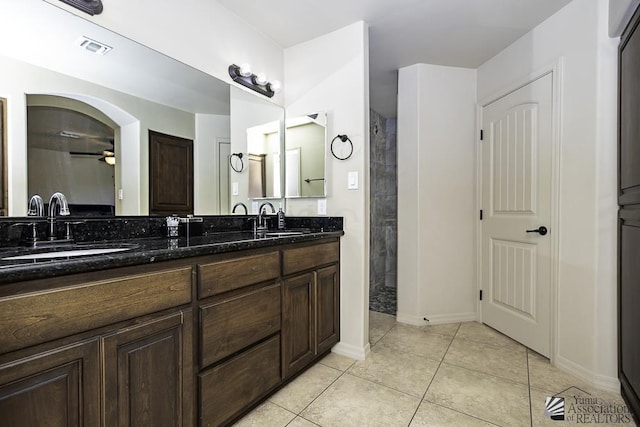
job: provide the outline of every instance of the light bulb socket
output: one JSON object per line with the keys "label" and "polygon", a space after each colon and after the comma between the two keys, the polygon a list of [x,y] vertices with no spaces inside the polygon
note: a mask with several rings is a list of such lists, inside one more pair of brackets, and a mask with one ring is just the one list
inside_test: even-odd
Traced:
{"label": "light bulb socket", "polygon": [[252,79],[253,83],[259,85],[264,86],[268,84],[268,80],[265,74],[264,73],[260,73],[258,74],[253,76]]}
{"label": "light bulb socket", "polygon": [[272,82],[269,82],[267,85],[268,89],[269,89],[275,93],[276,93],[280,92],[281,88],[281,84],[280,81],[276,80]]}
{"label": "light bulb socket", "polygon": [[244,63],[240,65],[238,70],[238,74],[243,77],[248,77],[252,75],[252,71],[250,65],[246,63]]}

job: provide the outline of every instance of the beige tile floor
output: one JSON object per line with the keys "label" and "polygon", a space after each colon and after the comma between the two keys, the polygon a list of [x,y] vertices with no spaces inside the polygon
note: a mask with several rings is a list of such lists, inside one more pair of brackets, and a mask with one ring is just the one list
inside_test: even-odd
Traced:
{"label": "beige tile floor", "polygon": [[[581,381],[551,366],[548,360],[492,329],[476,322],[418,327],[397,324],[393,316],[370,311],[370,332],[371,354],[365,361],[357,361],[331,353],[235,424],[240,427],[251,426],[267,427],[340,426],[557,426],[583,423],[598,426],[636,425],[624,414],[621,418],[597,419],[579,412],[611,408],[624,412],[626,408],[620,394],[593,389]],[[565,397],[566,421],[555,421],[544,416],[545,398],[554,395]]]}

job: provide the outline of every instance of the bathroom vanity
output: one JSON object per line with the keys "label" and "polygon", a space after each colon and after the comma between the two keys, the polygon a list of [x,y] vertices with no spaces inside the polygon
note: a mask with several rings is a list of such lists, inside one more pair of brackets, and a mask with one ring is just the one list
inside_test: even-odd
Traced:
{"label": "bathroom vanity", "polygon": [[131,239],[122,251],[44,261],[0,259],[0,357],[0,412],[4,424],[15,426],[51,425],[124,426],[204,425],[228,425],[325,354],[339,341],[340,249],[340,230],[260,236],[244,231],[211,234],[191,239]]}

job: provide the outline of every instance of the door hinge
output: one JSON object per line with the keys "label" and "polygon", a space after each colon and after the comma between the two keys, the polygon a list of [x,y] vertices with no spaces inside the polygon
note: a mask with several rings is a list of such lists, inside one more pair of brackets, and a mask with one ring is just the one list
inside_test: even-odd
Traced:
{"label": "door hinge", "polygon": [[483,141],[483,137],[484,137],[482,128],[480,131],[480,141]]}
{"label": "door hinge", "polygon": [[482,301],[483,299],[483,292],[481,289],[479,292],[479,300]]}
{"label": "door hinge", "polygon": [[483,210],[480,210],[479,219],[482,220],[483,220]]}

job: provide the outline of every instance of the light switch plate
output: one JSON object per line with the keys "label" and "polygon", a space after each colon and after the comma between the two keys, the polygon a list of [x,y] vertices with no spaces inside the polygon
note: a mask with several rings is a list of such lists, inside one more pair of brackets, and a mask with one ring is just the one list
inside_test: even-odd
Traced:
{"label": "light switch plate", "polygon": [[251,205],[252,207],[251,212],[257,214],[258,212],[259,206],[259,202],[257,201],[252,201]]}
{"label": "light switch plate", "polygon": [[326,199],[318,199],[317,204],[317,214],[320,215],[326,215],[327,213],[327,208]]}
{"label": "light switch plate", "polygon": [[123,190],[121,187],[118,191],[118,200],[123,200]]}
{"label": "light switch plate", "polygon": [[352,172],[348,172],[348,186],[347,188],[351,190],[358,189],[358,172],[356,171],[350,171]]}
{"label": "light switch plate", "polygon": [[239,187],[238,182],[233,182],[232,185],[232,195],[236,196],[239,195]]}

